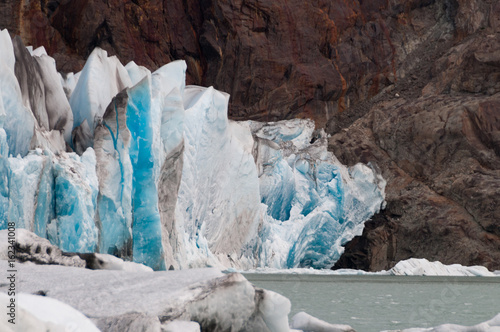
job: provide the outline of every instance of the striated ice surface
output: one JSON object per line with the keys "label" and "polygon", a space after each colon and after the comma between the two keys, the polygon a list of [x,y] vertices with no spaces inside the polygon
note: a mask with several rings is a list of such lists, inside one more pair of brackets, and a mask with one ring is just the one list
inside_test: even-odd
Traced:
{"label": "striated ice surface", "polygon": [[96,162],[94,150],[90,148],[80,157],[73,153],[64,155],[55,159],[53,172],[54,176],[55,213],[56,217],[47,228],[49,234],[49,238],[63,250],[71,252],[95,252],[98,238],[98,230],[96,226],[94,217],[98,191],[98,187],[97,176],[95,172],[95,166]]}
{"label": "striated ice surface", "polygon": [[15,59],[13,44],[6,28],[0,32],[0,115],[4,112],[3,120],[1,125],[5,131],[10,154],[16,156],[19,154],[25,156],[30,148],[30,143],[34,133],[35,122],[35,118],[28,108],[24,106],[20,87],[14,71]]}
{"label": "striated ice surface", "polygon": [[231,261],[244,266],[251,266],[258,237],[258,228],[262,218],[262,208],[260,202],[258,177],[252,153],[253,141],[250,130],[244,124],[228,121],[227,110],[229,96],[212,88],[188,87],[185,92],[184,103],[185,111],[184,152],[182,178],[180,185],[176,210],[176,217],[180,222],[180,234],[184,234],[185,256],[182,260],[188,262],[190,267],[216,263],[215,257],[219,258],[223,265],[231,265]]}
{"label": "striated ice surface", "polygon": [[365,165],[358,164],[349,169],[342,165],[327,148],[327,136],[323,131],[314,132],[314,123],[309,120],[296,120],[273,123],[249,123],[257,142],[256,153],[256,162],[259,170],[260,192],[263,203],[267,205],[267,214],[261,235],[262,240],[261,261],[267,266],[281,268],[307,267],[322,268],[331,266],[340,256],[343,250],[342,245],[356,235],[361,234],[364,221],[383,207],[385,182],[376,172]]}
{"label": "striated ice surface", "polygon": [[63,142],[71,143],[71,134],[73,127],[73,114],[69,102],[59,79],[59,75],[56,69],[55,60],[47,55],[43,47],[35,49],[33,52],[34,58],[40,69],[41,78],[43,83],[45,98],[45,105],[48,117],[49,125],[49,129],[54,129],[62,132],[64,138]]}
{"label": "striated ice surface", "polygon": [[73,153],[69,154],[63,153],[57,157],[49,151],[44,152],[38,149],[31,152],[24,158],[16,157],[5,158],[0,155],[0,162],[4,169],[2,173],[6,186],[2,190],[1,202],[2,206],[2,219],[0,219],[0,228],[7,229],[7,222],[15,222],[17,228],[25,228],[31,230],[38,235],[47,238],[63,250],[73,252],[95,252],[98,236],[98,230],[95,224],[95,210],[98,191],[97,177],[95,171],[95,155],[92,149],[87,150],[81,157]]}
{"label": "striated ice surface", "polygon": [[107,52],[97,47],[91,54],[79,76],[78,80],[70,98],[70,104],[73,111],[74,119],[74,128],[81,126],[83,122],[86,122],[86,127],[83,134],[78,137],[73,137],[73,145],[78,144],[83,152],[87,147],[93,147],[93,139],[94,129],[98,122],[102,117],[108,105],[116,94],[125,88],[130,87],[132,83],[125,67],[121,64],[116,56],[108,57]]}
{"label": "striated ice surface", "polygon": [[[17,39],[14,46],[6,33],[2,32],[0,43],[5,46],[1,54],[0,84],[5,84],[0,101],[0,176],[0,228],[5,229],[8,221],[16,221],[17,225],[48,239],[65,251],[94,252],[113,255],[158,269],[211,266],[242,269],[261,267],[288,268],[306,267],[329,268],[342,253],[344,243],[362,232],[364,222],[383,207],[385,182],[373,166],[359,164],[349,168],[343,166],[327,148],[327,135],[310,120],[293,120],[270,123],[230,121],[227,116],[229,95],[209,87],[185,86],[185,61],[174,61],[152,72],[132,62],[125,67],[116,58],[97,48],[90,56],[83,70],[76,74],[57,75],[52,58],[42,49],[27,51]],[[11,69],[19,64],[24,76],[17,78]],[[37,94],[22,88],[33,83]],[[67,152],[66,141],[75,152]]]}
{"label": "striated ice surface", "polygon": [[182,144],[183,120],[182,94],[184,83],[183,79],[186,67],[184,62],[173,62],[156,71],[153,75],[147,74],[139,83],[116,96],[108,107],[103,120],[96,129],[95,142],[98,162],[97,166],[101,193],[98,200],[98,209],[102,227],[100,248],[101,252],[133,257],[134,262],[144,263],[156,269],[165,269],[165,250],[169,249],[170,257],[173,250],[165,239],[170,234],[164,234],[161,220],[171,216],[163,216],[161,212],[163,198],[158,189],[166,159]]}

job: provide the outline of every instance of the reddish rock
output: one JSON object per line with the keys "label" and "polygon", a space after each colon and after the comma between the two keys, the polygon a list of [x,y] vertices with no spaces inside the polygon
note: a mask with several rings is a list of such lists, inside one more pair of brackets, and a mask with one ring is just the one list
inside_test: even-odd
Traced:
{"label": "reddish rock", "polygon": [[387,209],[368,223],[363,235],[347,245],[345,254],[336,267],[353,267],[375,270],[391,268],[398,260],[414,257],[423,257],[445,263],[478,264],[500,270],[500,131],[499,126],[500,96],[500,2],[488,0],[418,0],[404,1],[318,0],[305,2],[296,0],[212,0],[206,1],[184,0],[61,0],[21,1],[7,0],[0,3],[0,28],[8,28],[11,33],[20,35],[25,44],[46,47],[62,71],[78,71],[94,47],[100,46],[125,63],[133,60],[152,69],[175,59],[185,59],[188,65],[187,79],[189,84],[212,85],[231,94],[230,115],[236,119],[272,120],[309,116],[332,134],[330,147],[344,164],[376,162],[387,180]]}
{"label": "reddish rock", "polygon": [[180,1],[84,0],[80,1],[46,0],[24,4],[11,0],[0,7],[0,27],[6,27],[14,34],[20,34],[26,45],[43,46],[56,58],[60,71],[78,71],[94,47],[99,46],[126,63],[131,60],[153,69],[174,59],[185,59],[188,64],[188,83],[211,85],[232,95],[230,109],[231,116],[238,119],[272,120],[296,117],[312,117],[320,127],[335,114],[348,108],[350,104],[373,96],[395,79],[402,35],[413,38],[418,30],[410,24],[410,13],[433,2],[426,0],[400,1],[390,5],[385,0],[369,1],[276,1],[272,0],[258,1],[225,0],[215,1]]}
{"label": "reddish rock", "polygon": [[342,163],[374,162],[378,165],[387,181],[387,208],[367,224],[362,236],[347,244],[345,253],[337,263],[336,268],[350,267],[371,270],[389,269],[400,260],[414,257],[440,261],[446,264],[483,265],[491,269],[500,269],[500,165],[500,155],[498,151],[498,119],[500,112],[500,96],[450,96],[440,95],[412,100],[395,100],[380,102],[365,116],[332,137],[329,146]]}

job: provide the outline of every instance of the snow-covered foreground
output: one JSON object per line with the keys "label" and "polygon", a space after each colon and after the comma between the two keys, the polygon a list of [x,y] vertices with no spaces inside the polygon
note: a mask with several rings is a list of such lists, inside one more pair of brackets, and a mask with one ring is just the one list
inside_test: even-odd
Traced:
{"label": "snow-covered foreground", "polygon": [[[66,254],[48,241],[20,228],[16,235],[16,274],[17,304],[17,314],[18,324],[14,328],[3,320],[0,324],[3,331],[38,331],[34,327],[56,330],[87,331],[97,330],[131,332],[139,330],[156,331],[198,331],[202,328],[211,330],[258,331],[289,331],[289,329],[309,331],[353,331],[348,325],[332,325],[302,312],[289,319],[291,304],[288,299],[276,293],[254,287],[239,273],[224,274],[216,269],[193,269],[155,272],[147,266],[122,260],[113,256],[101,254]],[[420,274],[463,275],[488,275],[483,269],[475,267],[445,266],[438,262],[430,263],[424,260],[401,261],[392,271],[371,274],[397,275],[416,275]],[[0,268],[7,272],[7,230],[0,232]],[[10,286],[4,282],[0,287],[0,305],[8,305],[11,299],[5,294]],[[330,271],[339,274],[359,274],[359,271]],[[302,269],[277,270],[292,273],[311,271]]]}
{"label": "snow-covered foreground", "polygon": [[41,48],[34,50],[24,47],[20,38],[11,39],[6,29],[0,35],[0,229],[6,229],[10,221],[45,238],[66,252],[96,252],[118,256],[159,270],[211,266],[246,269],[265,266],[277,268],[306,267],[324,268],[332,265],[343,251],[343,244],[362,232],[364,222],[383,207],[385,182],[373,166],[360,164],[347,168],[327,149],[327,135],[309,120],[294,120],[269,123],[231,121],[227,118],[229,95],[211,88],[185,85],[186,62],[174,61],[152,72],[131,62],[125,66],[99,48],[93,51],[80,73],[58,74],[54,60]]}
{"label": "snow-covered foreground", "polygon": [[[168,331],[199,331],[200,327],[205,330],[216,331],[290,331],[288,317],[291,305],[288,299],[274,292],[256,288],[239,273],[224,274],[215,269],[195,269],[174,271],[140,272],[102,270],[91,270],[82,268],[53,265],[37,265],[26,263],[17,265],[18,270],[16,288],[24,292],[17,296],[17,325],[8,324],[3,317],[0,323],[3,331],[39,331],[37,328],[45,327],[63,331],[99,331],[158,331],[162,328]],[[296,326],[308,327],[308,331],[351,331],[350,327],[324,323],[304,313],[299,317],[294,319]],[[9,286],[3,283],[0,287],[0,304],[5,308],[11,298],[5,294]],[[7,261],[1,260],[0,267],[5,272],[8,268]]]}
{"label": "snow-covered foreground", "polygon": [[[119,331],[123,332],[146,331],[160,331],[181,332],[207,330],[214,331],[272,331],[281,332],[294,331],[325,332],[354,331],[350,326],[329,324],[303,312],[289,318],[290,300],[276,293],[257,288],[251,284],[239,273],[224,274],[215,269],[198,269],[171,271],[145,271],[139,272],[104,270],[91,270],[83,268],[52,265],[37,265],[30,263],[17,263],[16,289],[23,291],[16,296],[16,326],[7,322],[8,317],[0,318],[0,331],[38,331]],[[444,332],[452,331],[473,332],[496,332],[500,326],[500,314],[490,321],[470,327],[447,324],[434,328],[403,330],[407,332],[427,331]],[[6,293],[9,286],[3,283],[0,287],[0,305],[7,307],[11,299]],[[7,270],[7,261],[0,260],[0,269]]]}

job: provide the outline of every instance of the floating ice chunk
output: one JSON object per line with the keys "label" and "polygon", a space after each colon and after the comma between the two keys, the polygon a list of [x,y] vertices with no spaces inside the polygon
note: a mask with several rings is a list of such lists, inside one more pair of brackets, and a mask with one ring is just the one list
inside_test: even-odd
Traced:
{"label": "floating ice chunk", "polygon": [[355,332],[351,326],[347,325],[334,324],[330,324],[312,316],[304,312],[299,312],[292,317],[292,321],[291,328],[304,331],[302,332]]}
{"label": "floating ice chunk", "polygon": [[263,292],[263,298],[260,304],[259,309],[267,326],[271,332],[279,332],[288,330],[288,315],[290,312],[291,307],[291,303],[289,299],[277,293],[267,290]]}
{"label": "floating ice chunk", "polygon": [[488,271],[487,267],[481,266],[463,266],[459,264],[445,265],[440,262],[430,262],[426,259],[411,258],[407,260],[401,261],[388,271],[392,275],[408,275],[415,276],[413,275],[424,276],[496,276],[493,272]]}
{"label": "floating ice chunk", "polygon": [[500,331],[500,313],[492,319],[488,321],[472,326],[464,326],[453,324],[445,324],[432,328],[415,328],[405,329],[400,332],[496,332]]}
{"label": "floating ice chunk", "polygon": [[[127,71],[115,56],[108,57],[107,52],[99,48],[95,48],[89,57],[81,73],[73,93],[71,94],[70,103],[74,116],[74,128],[80,126],[84,120],[87,120],[89,135],[88,137],[93,137],[95,127],[102,117],[107,107],[115,95],[123,89],[132,85],[130,78]],[[88,147],[93,145],[93,140],[80,142],[84,147],[83,151]]]}
{"label": "floating ice chunk", "polygon": [[162,331],[167,332],[200,332],[200,325],[196,322],[175,320],[168,323],[162,327]]}

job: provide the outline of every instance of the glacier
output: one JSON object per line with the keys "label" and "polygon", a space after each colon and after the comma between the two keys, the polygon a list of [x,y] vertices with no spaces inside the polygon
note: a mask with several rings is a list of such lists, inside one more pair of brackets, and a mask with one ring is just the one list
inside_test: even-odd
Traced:
{"label": "glacier", "polygon": [[12,39],[4,29],[0,35],[0,229],[7,229],[7,222],[15,222],[17,227],[27,229],[69,252],[93,252],[113,255],[160,270],[211,266],[226,269],[330,267],[341,255],[345,243],[362,232],[364,222],[385,205],[385,181],[374,165],[343,166],[327,148],[327,135],[310,120],[298,119],[267,123],[252,121],[231,121],[227,116],[229,95],[211,87],[185,86],[186,62],[174,61],[152,72],[132,62],[124,66],[113,56],[98,48],[94,50],[80,73],[56,73],[54,60],[41,47],[34,50],[24,47],[18,38]]}

